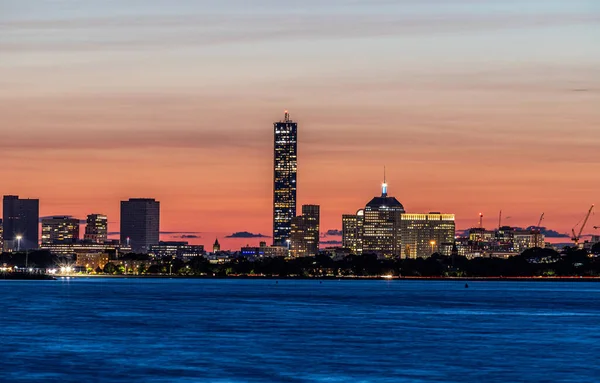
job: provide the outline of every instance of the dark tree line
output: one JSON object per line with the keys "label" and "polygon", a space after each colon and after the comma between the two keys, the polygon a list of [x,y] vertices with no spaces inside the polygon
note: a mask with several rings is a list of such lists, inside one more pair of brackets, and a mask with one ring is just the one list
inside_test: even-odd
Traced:
{"label": "dark tree line", "polygon": [[[585,250],[566,248],[560,253],[550,249],[533,248],[507,259],[482,257],[471,259],[461,256],[446,256],[435,254],[428,258],[408,259],[378,259],[374,254],[351,255],[339,260],[335,260],[324,254],[313,257],[298,258],[287,260],[282,257],[260,259],[253,261],[240,257],[221,264],[213,264],[203,257],[196,257],[188,261],[177,259],[169,259],[155,260],[144,254],[127,254],[120,259],[126,261],[135,261],[135,266],[125,267],[113,262],[107,263],[103,269],[97,269],[96,273],[117,274],[162,274],[200,276],[248,276],[257,275],[275,277],[313,277],[378,276],[387,275],[413,277],[499,277],[560,276],[600,276],[600,257],[591,255]],[[53,255],[46,251],[33,251],[28,254],[22,253],[4,253],[0,255],[0,264],[23,266],[27,263],[29,267],[49,268],[66,261]],[[592,254],[600,254],[600,245],[596,244],[592,249]]]}

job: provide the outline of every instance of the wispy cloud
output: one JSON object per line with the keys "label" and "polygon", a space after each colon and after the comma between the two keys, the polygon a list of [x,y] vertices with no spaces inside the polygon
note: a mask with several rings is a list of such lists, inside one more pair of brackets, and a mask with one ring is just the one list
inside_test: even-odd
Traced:
{"label": "wispy cloud", "polygon": [[[83,51],[173,48],[187,46],[201,46],[272,41],[347,39],[387,36],[429,35],[452,33],[478,32],[502,29],[541,27],[596,23],[600,20],[600,15],[582,11],[565,14],[551,13],[464,13],[455,12],[451,14],[440,12],[427,15],[407,12],[353,14],[349,13],[293,14],[285,16],[264,14],[254,15],[237,15],[225,14],[118,17],[42,20],[17,20],[0,23],[0,29],[5,37],[0,43],[0,50],[7,52],[46,51]],[[52,30],[53,34],[40,34],[40,39],[20,39],[20,32],[29,30],[39,31]],[[88,36],[84,42],[80,38],[81,34]]]}

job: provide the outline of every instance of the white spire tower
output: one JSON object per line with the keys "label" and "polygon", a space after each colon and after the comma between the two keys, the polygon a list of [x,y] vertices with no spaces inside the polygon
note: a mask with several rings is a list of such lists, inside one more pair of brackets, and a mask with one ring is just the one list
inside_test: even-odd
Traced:
{"label": "white spire tower", "polygon": [[384,165],[384,176],[382,186],[382,197],[387,197],[387,188],[388,186],[386,182],[386,170]]}

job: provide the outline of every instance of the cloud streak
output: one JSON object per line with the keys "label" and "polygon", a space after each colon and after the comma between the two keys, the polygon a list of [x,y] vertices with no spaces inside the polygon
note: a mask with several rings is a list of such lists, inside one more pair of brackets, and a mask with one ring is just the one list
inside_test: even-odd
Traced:
{"label": "cloud streak", "polygon": [[[294,14],[287,17],[264,15],[250,16],[222,15],[191,15],[77,19],[36,20],[22,20],[0,23],[0,29],[6,37],[0,43],[0,50],[7,52],[19,52],[80,51],[170,49],[188,46],[205,46],[276,41],[347,39],[379,37],[433,36],[437,34],[482,32],[495,30],[589,24],[600,22],[600,15],[590,12],[559,14],[489,13],[479,14],[465,13],[420,15],[400,12],[388,14]],[[23,41],[15,31],[42,30],[50,29],[55,32],[52,36],[61,36],[52,40],[46,34],[43,40],[29,39]],[[82,33],[88,37],[85,42],[75,37]]]}

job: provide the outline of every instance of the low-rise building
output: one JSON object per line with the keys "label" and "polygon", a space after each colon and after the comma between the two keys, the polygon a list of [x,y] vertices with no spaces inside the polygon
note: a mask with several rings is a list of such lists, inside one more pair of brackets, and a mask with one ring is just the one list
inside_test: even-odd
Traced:
{"label": "low-rise building", "polygon": [[93,271],[97,269],[103,269],[106,264],[109,260],[109,254],[100,252],[101,253],[82,253],[76,254],[76,266],[84,267],[88,270],[92,270]]}
{"label": "low-rise building", "polygon": [[118,258],[120,254],[130,253],[132,248],[120,245],[118,241],[109,241],[102,243],[85,242],[71,243],[64,243],[46,244],[41,246],[41,250],[47,250],[51,253],[58,256],[69,256],[75,258],[79,254],[93,254],[104,253],[108,254],[110,259]]}
{"label": "low-rise building", "polygon": [[264,258],[277,257],[288,257],[288,249],[284,246],[267,246],[265,242],[261,242],[260,246],[256,247],[246,246],[241,248],[241,256],[252,259]]}
{"label": "low-rise building", "polygon": [[156,258],[172,258],[187,259],[199,256],[203,256],[205,253],[203,245],[191,245],[187,242],[183,241],[162,241],[156,245],[152,245],[148,254]]}

